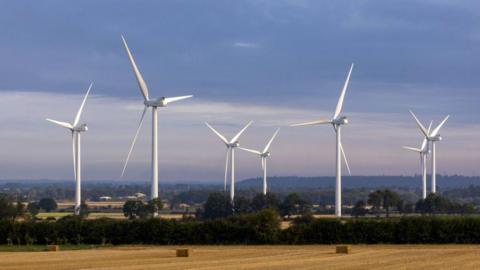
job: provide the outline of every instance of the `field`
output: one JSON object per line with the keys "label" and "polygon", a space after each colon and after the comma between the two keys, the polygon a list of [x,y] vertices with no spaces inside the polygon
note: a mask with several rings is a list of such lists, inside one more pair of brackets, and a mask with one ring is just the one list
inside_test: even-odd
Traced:
{"label": "field", "polygon": [[56,252],[0,252],[0,269],[4,270],[17,269],[33,269],[37,270],[64,269],[263,269],[420,269],[424,270],[433,269],[480,269],[480,247],[472,245],[421,245],[417,246],[407,245],[370,245],[353,246],[353,253],[349,255],[334,254],[334,246],[199,246],[193,247],[193,256],[189,258],[175,258],[175,247],[169,246],[129,246],[83,250],[76,250]]}

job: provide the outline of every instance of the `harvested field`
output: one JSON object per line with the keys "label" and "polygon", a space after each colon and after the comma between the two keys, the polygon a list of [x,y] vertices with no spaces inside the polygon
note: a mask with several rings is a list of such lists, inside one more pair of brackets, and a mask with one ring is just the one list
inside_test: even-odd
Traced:
{"label": "harvested field", "polygon": [[177,258],[175,252],[176,246],[130,246],[84,250],[52,252],[6,252],[0,253],[0,269],[4,270],[17,269],[33,269],[38,270],[57,269],[159,269],[420,269],[424,270],[433,269],[480,269],[480,247],[472,245],[369,245],[352,246],[352,255],[335,254],[335,246],[193,246],[193,256],[188,258]]}

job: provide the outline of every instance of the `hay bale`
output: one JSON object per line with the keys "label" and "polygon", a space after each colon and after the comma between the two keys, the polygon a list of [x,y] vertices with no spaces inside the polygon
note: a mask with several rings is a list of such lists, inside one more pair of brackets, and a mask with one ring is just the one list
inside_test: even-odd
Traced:
{"label": "hay bale", "polygon": [[339,246],[336,246],[336,253],[339,254],[350,254],[351,252],[351,246],[349,245],[343,245]]}
{"label": "hay bale", "polygon": [[180,249],[176,249],[176,257],[190,257],[192,253],[192,250],[188,248],[178,248]]}
{"label": "hay bale", "polygon": [[47,245],[47,251],[51,252],[55,252],[60,251],[60,249],[59,245]]}

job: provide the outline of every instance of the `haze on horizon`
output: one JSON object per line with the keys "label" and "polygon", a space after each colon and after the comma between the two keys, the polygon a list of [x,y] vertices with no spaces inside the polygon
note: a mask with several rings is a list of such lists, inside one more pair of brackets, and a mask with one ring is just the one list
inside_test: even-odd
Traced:
{"label": "haze on horizon", "polygon": [[[0,72],[0,179],[73,179],[71,142],[65,131],[45,121],[47,117],[71,122],[90,81],[95,82],[82,119],[90,128],[82,137],[83,175],[85,180],[119,180],[121,169],[142,110],[142,99],[119,36],[124,34],[153,96],[172,96],[193,94],[194,98],[159,111],[159,181],[223,181],[225,148],[204,124],[206,120],[223,133],[232,135],[251,119],[255,122],[241,137],[241,146],[261,149],[278,126],[281,130],[271,149],[272,157],[269,161],[269,175],[334,175],[334,136],[330,126],[289,128],[292,123],[331,117],[349,65],[354,62],[355,66],[343,109],[351,123],[343,128],[342,140],[354,175],[411,175],[420,173],[416,154],[401,149],[402,145],[419,146],[422,137],[407,110],[413,109],[424,123],[433,120],[435,125],[448,113],[451,117],[442,130],[443,141],[437,144],[437,160],[438,174],[480,175],[478,164],[480,157],[479,79],[477,66],[480,53],[480,4],[475,1],[404,1],[400,2],[356,1],[296,1],[256,0],[235,2],[213,1],[84,1],[80,2],[46,1],[19,1],[5,2],[0,12],[1,29]],[[148,113],[124,180],[145,180],[150,178],[150,117]],[[257,157],[237,150],[236,179],[260,176],[261,168]]]}

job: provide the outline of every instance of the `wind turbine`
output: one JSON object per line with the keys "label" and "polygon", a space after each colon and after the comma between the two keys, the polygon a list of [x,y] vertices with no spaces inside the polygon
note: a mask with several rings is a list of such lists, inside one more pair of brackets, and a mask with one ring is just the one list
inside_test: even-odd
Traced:
{"label": "wind turbine", "polygon": [[241,149],[255,154],[260,156],[263,173],[263,194],[266,195],[267,191],[267,158],[271,156],[270,155],[269,149],[274,139],[279,131],[279,129],[277,129],[265,147],[260,153],[260,151],[246,148],[238,147]]}
{"label": "wind turbine", "polygon": [[341,200],[341,156],[343,156],[347,169],[350,175],[350,170],[343,147],[341,141],[341,126],[348,124],[348,120],[346,116],[340,116],[341,112],[345,95],[353,68],[355,64],[352,63],[350,68],[342,90],[332,119],[328,120],[320,120],[309,122],[291,125],[292,126],[300,126],[313,125],[330,124],[332,125],[336,134],[336,177],[335,200],[335,214],[337,217],[341,217],[341,209],[342,205]]}
{"label": "wind turbine", "polygon": [[143,122],[144,117],[148,108],[152,107],[152,155],[151,168],[152,172],[151,195],[151,199],[158,198],[158,123],[157,116],[158,118],[157,109],[159,107],[166,107],[171,103],[192,97],[192,95],[173,97],[150,98],[147,85],[144,80],[138,68],[126,42],[125,38],[121,36],[126,51],[139,86],[140,91],[144,98],[144,109],[142,114],[134,137],[129,150],[122,172],[121,177],[123,177],[138,135]]}
{"label": "wind turbine", "polygon": [[227,140],[223,135],[216,130],[209,124],[207,122],[205,123],[214,133],[224,143],[227,148],[226,157],[225,167],[224,188],[225,193],[226,191],[226,182],[228,170],[229,156],[231,161],[231,168],[230,173],[231,171],[230,188],[230,198],[233,203],[234,198],[235,184],[235,173],[234,150],[240,145],[238,140],[242,133],[251,125],[253,121],[250,121],[247,125],[238,132],[231,140]]}
{"label": "wind turbine", "polygon": [[83,109],[88,96],[93,84],[93,81],[89,87],[74,120],[73,124],[68,123],[55,120],[47,118],[46,120],[53,123],[70,130],[72,135],[73,162],[74,164],[74,172],[76,184],[75,195],[75,202],[74,211],[75,215],[80,215],[81,199],[81,139],[81,132],[86,132],[88,129],[86,124],[80,124],[80,120]]}
{"label": "wind turbine", "polygon": [[[422,172],[422,198],[425,199],[427,195],[427,188],[426,184],[427,180],[427,164],[426,166],[427,160],[427,155],[429,154],[428,141],[425,137],[420,148],[416,148],[407,146],[405,146],[402,148],[418,153],[420,156],[420,160]],[[431,121],[429,126],[428,131],[430,131],[432,125]]]}
{"label": "wind turbine", "polygon": [[442,126],[443,126],[450,116],[448,115],[444,118],[442,122],[434,129],[431,131],[427,130],[412,111],[410,111],[410,112],[415,120],[418,127],[428,141],[431,142],[432,164],[431,187],[431,191],[432,193],[436,193],[436,152],[435,143],[442,140],[442,138],[439,132]]}

